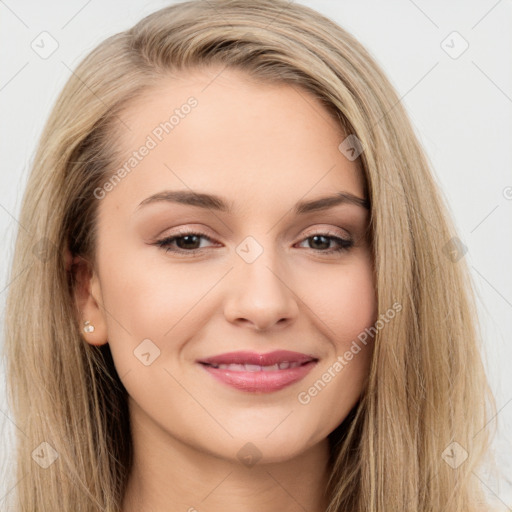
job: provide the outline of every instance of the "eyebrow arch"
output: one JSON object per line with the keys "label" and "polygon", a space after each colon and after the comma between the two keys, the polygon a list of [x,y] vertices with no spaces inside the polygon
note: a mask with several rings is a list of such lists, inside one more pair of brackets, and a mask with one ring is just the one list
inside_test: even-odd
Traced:
{"label": "eyebrow arch", "polygon": [[[145,199],[138,205],[137,209],[145,205],[161,201],[171,202],[229,213],[232,211],[232,206],[219,196],[191,191],[173,191],[167,190],[155,194]],[[370,206],[368,199],[359,197],[348,192],[339,192],[334,195],[307,201],[299,201],[294,207],[292,212],[296,215],[300,215],[316,211],[322,211],[333,207],[340,204],[352,204],[363,208],[369,210]]]}

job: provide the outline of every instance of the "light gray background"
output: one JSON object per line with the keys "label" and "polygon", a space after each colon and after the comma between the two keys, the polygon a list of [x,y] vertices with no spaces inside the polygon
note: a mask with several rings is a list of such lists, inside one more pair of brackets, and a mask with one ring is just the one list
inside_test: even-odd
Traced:
{"label": "light gray background", "polygon": [[[459,1],[365,0],[300,0],[305,4],[329,16],[357,37],[381,65],[398,91],[432,163],[457,225],[460,239],[469,248],[466,255],[478,293],[479,314],[483,327],[486,366],[498,403],[498,436],[493,446],[503,475],[497,481],[482,471],[477,476],[484,481],[500,511],[512,507],[512,378],[509,368],[512,357],[511,329],[512,325],[512,171],[512,58],[512,2],[504,0]],[[107,36],[128,28],[145,15],[172,3],[168,1],[102,0],[75,0],[47,2],[0,0],[0,102],[2,114],[0,128],[1,163],[0,168],[0,232],[2,243],[0,302],[3,323],[6,292],[9,284],[8,273],[21,198],[38,138],[57,95],[79,61]],[[11,471],[13,425],[5,399],[3,366],[0,367],[0,471]],[[42,31],[47,31],[58,43],[58,49],[45,60],[30,47],[33,41],[39,42]],[[463,42],[455,31],[470,44],[466,51],[456,58]],[[9,489],[4,489],[0,480],[0,503]]]}

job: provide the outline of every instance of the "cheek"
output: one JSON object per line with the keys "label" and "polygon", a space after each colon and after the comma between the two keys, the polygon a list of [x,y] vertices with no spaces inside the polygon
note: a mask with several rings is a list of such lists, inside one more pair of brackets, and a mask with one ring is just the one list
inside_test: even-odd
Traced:
{"label": "cheek", "polygon": [[353,264],[338,268],[334,271],[329,269],[316,273],[314,281],[310,282],[308,289],[303,292],[308,299],[306,303],[319,319],[317,326],[335,346],[337,353],[345,351],[352,341],[357,339],[358,335],[375,322],[377,314],[373,272],[369,258],[362,258]]}
{"label": "cheek", "polygon": [[[369,259],[362,259],[356,264],[337,269],[334,273],[316,276],[315,285],[308,293],[310,300],[307,305],[316,313],[317,320],[316,325],[329,342],[330,350],[313,375],[306,380],[297,396],[297,400],[301,407],[301,411],[315,430],[315,438],[321,439],[334,430],[346,417],[359,398],[369,372],[373,347],[372,339],[364,331],[374,325],[377,316],[376,299],[372,266]],[[312,418],[327,418],[320,422]]]}
{"label": "cheek", "polygon": [[149,252],[156,253],[157,249],[145,248],[141,251],[128,248],[123,257],[112,263],[104,259],[102,295],[107,313],[107,321],[112,332],[129,331],[133,338],[154,335],[160,338],[173,327],[174,323],[188,312],[210,288],[214,277],[211,270],[202,274],[195,265],[185,264],[166,264],[160,256],[153,259],[144,256]]}
{"label": "cheek", "polygon": [[[102,296],[106,312],[105,316],[108,329],[108,340],[118,373],[122,375],[132,370],[140,371],[141,367],[140,361],[136,359],[139,347],[145,346],[143,353],[153,350],[160,355],[150,367],[157,367],[169,361],[169,357],[175,357],[194,335],[205,318],[205,306],[212,307],[209,293],[225,272],[225,269],[214,269],[210,266],[190,263],[170,264],[159,258],[151,264],[139,256],[145,251],[138,252],[133,250],[125,252],[123,257],[113,262],[103,259]],[[151,340],[154,345],[144,340]]]}

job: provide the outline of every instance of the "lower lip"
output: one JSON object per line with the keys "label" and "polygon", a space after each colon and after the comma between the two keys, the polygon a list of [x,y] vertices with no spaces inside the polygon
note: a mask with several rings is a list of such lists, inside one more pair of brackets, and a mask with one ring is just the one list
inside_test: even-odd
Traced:
{"label": "lower lip", "polygon": [[312,369],[316,365],[316,361],[312,361],[297,367],[280,370],[270,371],[256,371],[252,372],[244,371],[232,371],[225,369],[220,369],[202,364],[200,365],[215,378],[224,383],[239,390],[250,392],[272,392],[277,391],[303,379]]}

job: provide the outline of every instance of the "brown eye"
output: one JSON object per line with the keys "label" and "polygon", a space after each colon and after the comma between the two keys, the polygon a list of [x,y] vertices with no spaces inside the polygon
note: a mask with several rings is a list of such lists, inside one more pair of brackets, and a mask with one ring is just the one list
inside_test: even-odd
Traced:
{"label": "brown eye", "polygon": [[[349,250],[353,245],[353,240],[346,239],[326,233],[317,233],[306,238],[300,243],[308,242],[309,247],[315,251],[329,254]],[[333,241],[339,246],[332,249],[331,245]]]}
{"label": "brown eye", "polygon": [[[205,240],[209,242],[214,243],[213,239],[202,233],[196,232],[182,232],[158,241],[154,244],[165,250],[165,252],[171,252],[178,255],[189,256],[194,256],[206,249],[210,249],[212,247],[201,247],[201,240]],[[328,254],[338,253],[349,250],[353,245],[353,241],[328,233],[316,233],[303,239],[302,243],[307,242],[309,247],[305,247],[319,253]],[[330,246],[334,243],[335,247]]]}
{"label": "brown eye", "polygon": [[165,238],[156,242],[156,245],[162,248],[167,252],[184,253],[193,253],[191,255],[206,248],[200,246],[202,239],[213,242],[211,238],[201,233],[191,232],[186,232],[184,233],[179,233],[173,236]]}

